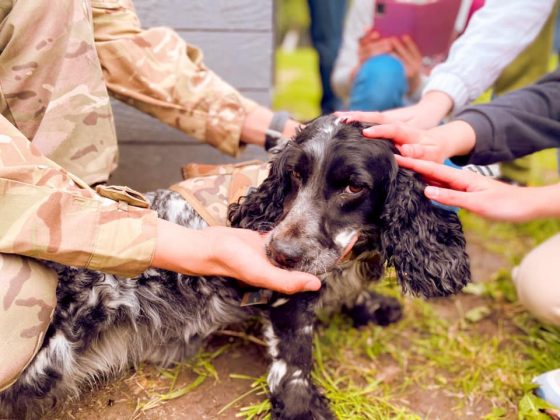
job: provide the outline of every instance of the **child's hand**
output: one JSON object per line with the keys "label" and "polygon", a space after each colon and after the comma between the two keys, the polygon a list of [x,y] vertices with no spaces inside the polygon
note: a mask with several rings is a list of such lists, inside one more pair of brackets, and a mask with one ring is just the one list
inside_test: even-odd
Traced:
{"label": "child's hand", "polygon": [[401,60],[404,66],[409,87],[408,92],[411,93],[417,89],[420,83],[421,70],[422,66],[422,56],[417,46],[410,36],[405,35],[400,39],[396,37],[390,38],[393,53]]}
{"label": "child's hand", "polygon": [[358,55],[359,64],[361,65],[370,58],[379,55],[388,53],[392,51],[392,46],[390,38],[382,38],[380,34],[374,29],[370,28],[359,40]]}

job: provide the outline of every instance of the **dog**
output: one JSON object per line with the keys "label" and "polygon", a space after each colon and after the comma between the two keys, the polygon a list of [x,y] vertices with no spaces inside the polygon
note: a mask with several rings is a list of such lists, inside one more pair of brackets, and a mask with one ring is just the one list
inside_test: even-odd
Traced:
{"label": "dog", "polygon": [[[78,396],[83,388],[113,377],[131,366],[145,361],[167,366],[192,355],[204,339],[218,329],[258,314],[264,321],[264,335],[272,361],[268,376],[272,414],[274,419],[333,419],[328,401],[312,381],[312,339],[317,307],[343,308],[358,326],[372,321],[384,325],[399,319],[401,311],[397,301],[368,291],[365,287],[383,275],[385,265],[394,266],[403,292],[428,298],[456,293],[470,280],[470,272],[461,225],[456,214],[435,206],[423,196],[424,183],[418,175],[397,166],[394,157],[395,149],[389,141],[365,139],[361,133],[365,125],[358,123],[345,123],[333,116],[319,117],[297,133],[293,139],[277,147],[272,159],[269,175],[261,185],[229,208],[228,217],[232,226],[267,232],[266,252],[272,262],[279,267],[313,273],[321,278],[323,285],[320,291],[299,293],[291,296],[273,293],[267,305],[240,306],[245,289],[232,279],[185,275],[152,268],[135,278],[127,279],[104,273],[43,262],[58,273],[57,308],[40,351],[13,386],[0,393],[0,413],[30,419],[51,408],[59,401]],[[207,225],[196,211],[176,192],[159,190],[146,195],[160,217],[190,228],[201,229]]]}

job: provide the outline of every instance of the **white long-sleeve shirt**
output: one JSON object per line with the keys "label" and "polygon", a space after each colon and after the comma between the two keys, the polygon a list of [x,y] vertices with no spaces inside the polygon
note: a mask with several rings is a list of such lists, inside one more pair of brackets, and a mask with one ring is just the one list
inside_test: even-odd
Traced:
{"label": "white long-sleeve shirt", "polygon": [[494,83],[504,69],[530,44],[535,40],[548,18],[555,4],[555,0],[486,0],[485,5],[474,14],[463,35],[453,43],[446,61],[434,67],[422,94],[436,90],[447,94],[453,99],[455,111],[477,98]]}
{"label": "white long-sleeve shirt", "polygon": [[[441,91],[449,95],[453,100],[455,110],[475,99],[493,84],[503,70],[535,39],[544,25],[554,6],[556,0],[486,0],[484,7],[474,14],[464,34],[453,43],[446,61],[436,66],[421,88],[423,94],[435,90]],[[347,16],[342,43],[331,78],[332,88],[342,98],[348,98],[351,86],[351,72],[358,64],[358,51],[359,39],[372,24],[375,7],[375,0],[354,0]],[[455,26],[459,32],[464,25],[465,17],[473,0],[463,0]]]}

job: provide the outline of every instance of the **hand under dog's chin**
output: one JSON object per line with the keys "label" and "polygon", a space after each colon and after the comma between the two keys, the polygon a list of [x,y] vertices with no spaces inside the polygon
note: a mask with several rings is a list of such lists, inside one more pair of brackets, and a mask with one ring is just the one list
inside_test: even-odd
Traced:
{"label": "hand under dog's chin", "polygon": [[322,279],[322,276],[326,276],[330,272],[337,269],[343,265],[347,265],[349,261],[347,257],[349,253],[344,249],[325,249],[317,251],[311,255],[303,256],[301,262],[294,265],[289,265],[283,264],[273,257],[268,243],[266,246],[266,253],[269,260],[274,266],[291,271],[300,271],[315,275]]}

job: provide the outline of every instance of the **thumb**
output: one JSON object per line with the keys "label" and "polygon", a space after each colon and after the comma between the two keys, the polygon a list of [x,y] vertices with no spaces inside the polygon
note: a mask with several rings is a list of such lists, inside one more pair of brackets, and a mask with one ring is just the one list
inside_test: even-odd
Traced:
{"label": "thumb", "polygon": [[274,284],[274,288],[279,291],[286,294],[291,294],[304,291],[316,291],[320,289],[321,283],[317,277],[308,273],[297,271],[288,271],[275,267],[276,274],[270,279]]}

